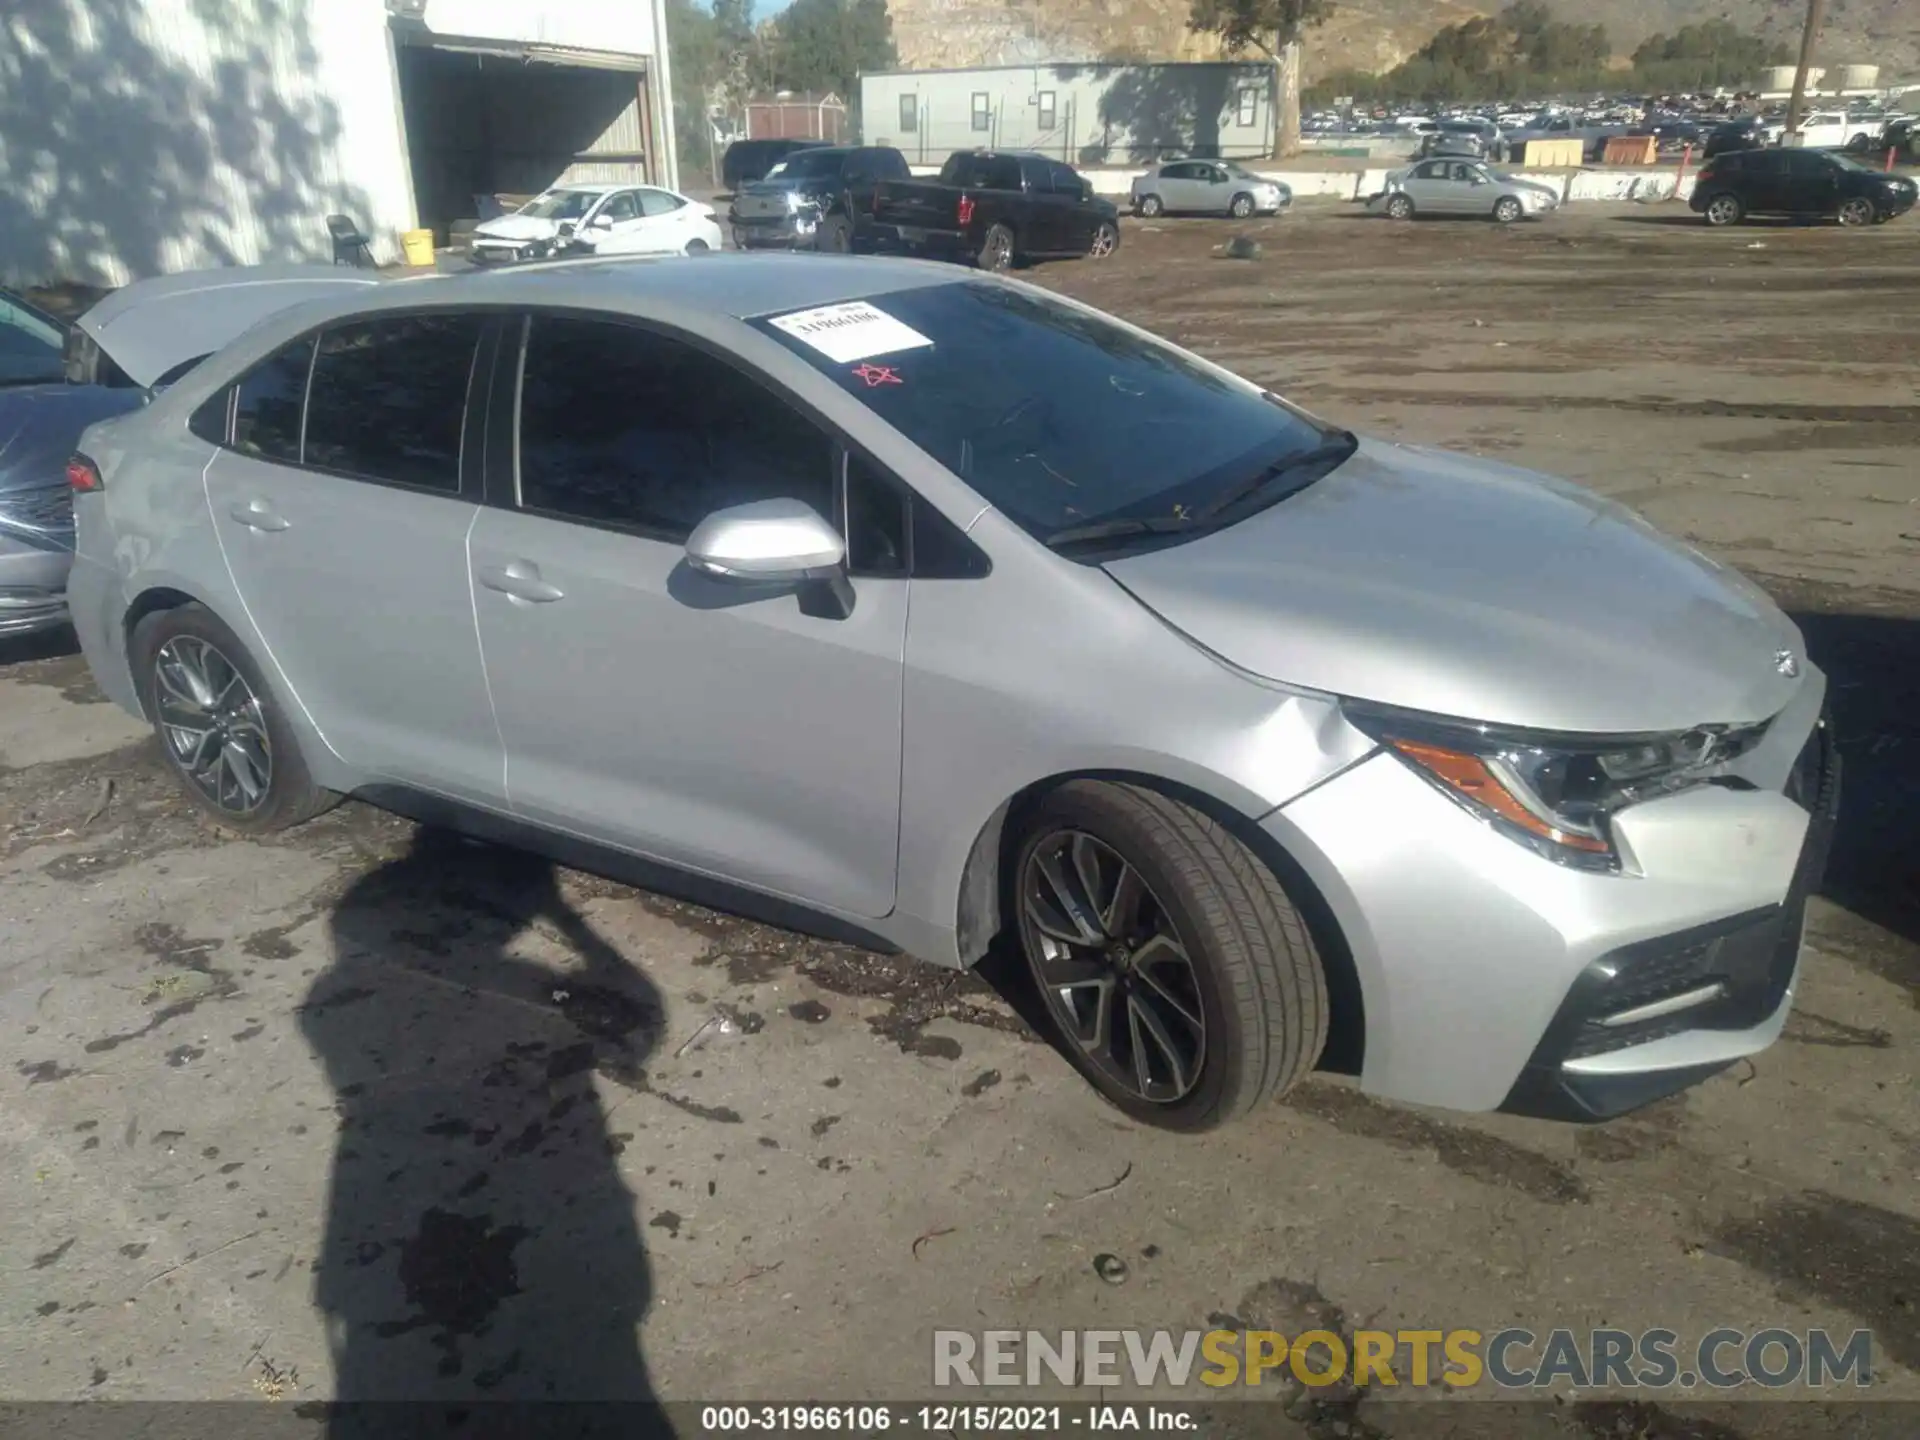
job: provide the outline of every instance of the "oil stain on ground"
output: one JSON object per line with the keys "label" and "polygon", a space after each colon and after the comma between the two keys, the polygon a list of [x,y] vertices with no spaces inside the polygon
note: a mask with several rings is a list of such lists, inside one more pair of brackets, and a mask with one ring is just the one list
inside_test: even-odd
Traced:
{"label": "oil stain on ground", "polygon": [[1724,1220],[1709,1239],[1707,1248],[1775,1280],[1782,1297],[1817,1311],[1838,1310],[1862,1318],[1873,1329],[1876,1351],[1909,1368],[1920,1368],[1920,1220],[1870,1204],[1815,1191],[1772,1202],[1747,1216]]}
{"label": "oil stain on ground", "polygon": [[1284,1102],[1288,1107],[1329,1124],[1346,1134],[1382,1141],[1401,1149],[1431,1151],[1446,1168],[1483,1183],[1518,1191],[1540,1201],[1556,1204],[1585,1203],[1590,1197],[1587,1186],[1574,1171],[1554,1159],[1476,1130],[1439,1121],[1375,1100],[1353,1089],[1311,1082],[1294,1091]]}

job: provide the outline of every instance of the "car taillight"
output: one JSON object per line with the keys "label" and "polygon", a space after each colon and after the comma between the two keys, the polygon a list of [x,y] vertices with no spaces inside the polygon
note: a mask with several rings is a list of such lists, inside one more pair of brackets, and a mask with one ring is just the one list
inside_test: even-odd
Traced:
{"label": "car taillight", "polygon": [[77,494],[98,492],[103,489],[103,481],[95,462],[83,455],[75,454],[66,463],[66,477],[72,491]]}
{"label": "car taillight", "polygon": [[957,218],[960,226],[965,227],[971,224],[975,207],[973,197],[964,194],[958,199],[957,212]]}

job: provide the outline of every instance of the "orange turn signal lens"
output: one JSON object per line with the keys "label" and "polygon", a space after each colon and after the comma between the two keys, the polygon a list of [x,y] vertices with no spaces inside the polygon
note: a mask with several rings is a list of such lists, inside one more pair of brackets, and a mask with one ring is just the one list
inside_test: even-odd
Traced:
{"label": "orange turn signal lens", "polygon": [[1416,764],[1451,791],[1533,835],[1567,848],[1597,854],[1610,854],[1610,846],[1603,840],[1552,826],[1512,794],[1479,756],[1417,741],[1398,739],[1390,741],[1395,750]]}

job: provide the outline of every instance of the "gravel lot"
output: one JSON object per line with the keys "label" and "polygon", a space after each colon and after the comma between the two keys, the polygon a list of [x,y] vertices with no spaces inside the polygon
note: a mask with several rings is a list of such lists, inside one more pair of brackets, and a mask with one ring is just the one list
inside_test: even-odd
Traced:
{"label": "gravel lot", "polygon": [[[1778,1047],[1685,1095],[1599,1129],[1412,1110],[1321,1079],[1239,1129],[1185,1141],[1136,1128],[1105,1109],[1019,1018],[1024,1000],[999,957],[983,981],[823,943],[436,835],[355,803],[266,844],[223,837],[187,811],[140,727],[101,701],[63,641],[0,649],[0,1034],[10,1055],[0,1163],[0,1395],[17,1398],[325,1398],[335,1391],[422,1397],[600,1394],[837,1399],[928,1395],[933,1327],[1202,1326],[1218,1315],[1273,1328],[1623,1326],[1874,1329],[1877,1397],[1920,1401],[1920,495],[1920,224],[1864,232],[1768,225],[1715,234],[1669,207],[1590,207],[1508,232],[1470,221],[1396,225],[1332,207],[1249,225],[1130,222],[1116,261],[1045,266],[1033,277],[1165,333],[1354,428],[1475,451],[1577,477],[1755,574],[1798,614],[1836,683],[1848,791],[1828,896],[1814,905],[1800,1007]],[[1502,1421],[1513,1434],[1731,1437],[1839,1433],[1819,1406],[1750,1404],[1703,1416],[1663,1398],[1535,1405]],[[1379,1391],[1265,1414],[1270,1434],[1478,1433],[1462,1399],[1413,1410]],[[1886,1409],[1846,1433],[1907,1433],[1909,1410]],[[1254,261],[1215,258],[1231,233],[1262,242]],[[1126,1261],[1124,1284],[1096,1276],[1096,1254]]]}

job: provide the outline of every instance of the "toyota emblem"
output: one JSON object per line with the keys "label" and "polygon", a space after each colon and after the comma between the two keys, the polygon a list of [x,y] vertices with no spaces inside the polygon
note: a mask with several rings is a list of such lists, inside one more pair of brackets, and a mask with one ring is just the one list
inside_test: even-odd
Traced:
{"label": "toyota emblem", "polygon": [[1786,649],[1775,651],[1774,661],[1776,670],[1781,676],[1789,678],[1797,677],[1799,673],[1799,666],[1793,651]]}

